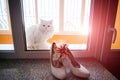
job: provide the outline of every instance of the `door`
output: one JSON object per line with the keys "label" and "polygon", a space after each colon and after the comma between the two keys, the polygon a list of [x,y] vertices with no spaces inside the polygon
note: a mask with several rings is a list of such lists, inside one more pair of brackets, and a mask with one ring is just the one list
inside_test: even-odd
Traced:
{"label": "door", "polygon": [[109,0],[108,6],[107,11],[108,9],[107,15],[105,28],[104,28],[105,30],[104,31],[103,40],[101,53],[101,57],[100,59],[102,62],[107,68],[109,70],[115,75],[119,78],[120,78],[119,76],[120,74],[120,68],[119,70],[120,66],[120,61],[119,63],[120,55],[120,22],[119,24],[120,20],[119,22],[120,18],[120,1],[119,4],[117,0]]}

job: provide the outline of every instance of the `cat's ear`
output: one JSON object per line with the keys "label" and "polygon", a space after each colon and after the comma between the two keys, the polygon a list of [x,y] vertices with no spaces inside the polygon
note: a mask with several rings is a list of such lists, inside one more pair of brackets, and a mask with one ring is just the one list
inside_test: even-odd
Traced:
{"label": "cat's ear", "polygon": [[51,25],[53,22],[53,20],[50,20]]}
{"label": "cat's ear", "polygon": [[44,22],[44,20],[42,19],[39,20],[42,22]]}

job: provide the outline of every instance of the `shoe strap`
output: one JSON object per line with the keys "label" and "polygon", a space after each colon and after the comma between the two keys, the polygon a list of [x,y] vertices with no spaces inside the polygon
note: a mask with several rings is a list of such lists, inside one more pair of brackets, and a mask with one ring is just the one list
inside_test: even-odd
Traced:
{"label": "shoe strap", "polygon": [[71,61],[72,65],[77,68],[80,68],[80,64],[77,62],[72,54],[68,48],[68,54],[69,52],[68,56]]}

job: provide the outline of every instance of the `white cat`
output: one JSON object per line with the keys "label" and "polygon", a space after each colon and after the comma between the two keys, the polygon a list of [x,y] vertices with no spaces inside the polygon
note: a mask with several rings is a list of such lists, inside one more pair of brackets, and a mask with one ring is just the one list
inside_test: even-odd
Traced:
{"label": "white cat", "polygon": [[53,31],[53,27],[52,20],[49,21],[43,20],[42,19],[40,24],[33,25],[28,28],[26,32],[27,49],[29,50],[33,50],[44,49],[49,49],[50,48],[48,43],[47,40],[51,37],[52,37],[54,29]]}

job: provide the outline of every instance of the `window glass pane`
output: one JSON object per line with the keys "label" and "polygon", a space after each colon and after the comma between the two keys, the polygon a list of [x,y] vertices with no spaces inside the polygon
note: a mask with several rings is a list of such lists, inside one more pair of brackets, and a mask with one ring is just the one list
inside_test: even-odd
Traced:
{"label": "window glass pane", "polygon": [[41,19],[46,20],[53,20],[53,23],[54,31],[57,32],[59,31],[59,0],[23,0],[23,4],[24,14],[25,28],[31,27],[30,26],[35,24],[39,24]]}
{"label": "window glass pane", "polygon": [[14,50],[13,43],[13,39],[12,41],[13,37],[12,39],[11,27],[10,20],[9,11],[8,4],[8,0],[0,0],[0,50]]}
{"label": "window glass pane", "polygon": [[83,34],[88,34],[89,24],[90,9],[90,6],[91,0],[64,0],[64,31],[74,32],[85,33]]}
{"label": "window glass pane", "polygon": [[8,18],[6,5],[6,0],[0,0],[0,30],[9,30],[8,23],[8,19],[7,16]]}
{"label": "window glass pane", "polygon": [[[71,36],[71,37],[69,42],[71,46],[72,44],[72,46],[70,47],[75,47],[76,45],[76,48],[71,48],[73,49],[75,49],[86,50],[87,48],[88,37],[89,29],[90,26],[89,25],[90,9],[91,4],[91,0],[64,0],[64,32],[71,33],[74,35],[78,35],[76,36],[78,37],[74,38]],[[73,41],[71,45],[71,39],[76,39],[74,41],[74,43]]]}
{"label": "window glass pane", "polygon": [[25,26],[26,37],[26,41],[27,49],[30,50],[38,50],[38,49],[42,50],[46,49],[50,49],[50,44],[51,44],[48,40],[53,34],[53,29],[55,33],[56,32],[60,31],[59,30],[59,0],[23,0],[23,7]]}
{"label": "window glass pane", "polygon": [[24,12],[24,16],[25,28],[27,28],[34,24],[36,24],[35,13],[35,0],[23,0],[23,6]]}
{"label": "window glass pane", "polygon": [[64,8],[65,6],[64,11],[64,31],[76,31],[81,29],[79,28],[80,26],[80,23],[81,19],[80,21],[82,7],[82,0],[64,0]]}
{"label": "window glass pane", "polygon": [[54,31],[57,32],[59,31],[59,0],[38,0],[37,9],[38,7],[38,19],[40,23],[40,19],[49,20],[53,20],[53,23]]}

